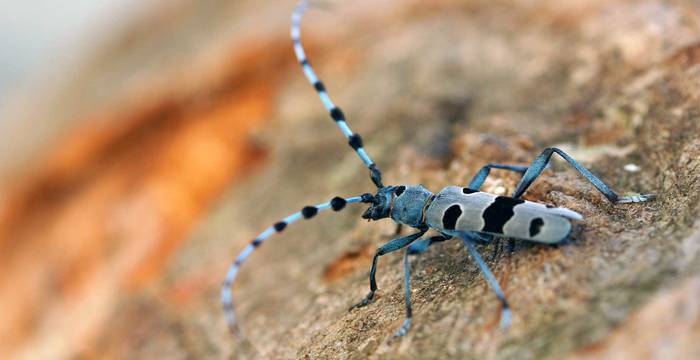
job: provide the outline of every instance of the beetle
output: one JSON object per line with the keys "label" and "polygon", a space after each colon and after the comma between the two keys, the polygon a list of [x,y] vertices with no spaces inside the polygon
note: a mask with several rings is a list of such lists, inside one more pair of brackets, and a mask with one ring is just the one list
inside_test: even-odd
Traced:
{"label": "beetle", "polygon": [[[292,14],[291,36],[296,56],[306,77],[316,91],[322,103],[353,149],[369,171],[370,179],[377,188],[376,192],[346,198],[336,197],[327,202],[305,207],[269,227],[259,235],[238,255],[229,269],[222,286],[221,298],[227,323],[232,333],[241,335],[235,315],[232,294],[232,286],[241,266],[254,250],[273,234],[282,232],[289,225],[301,219],[311,219],[324,210],[340,211],[350,204],[370,204],[361,217],[373,221],[388,219],[415,229],[415,233],[394,239],[379,247],[374,255],[369,276],[369,293],[359,302],[352,306],[351,310],[371,304],[377,291],[376,276],[378,259],[385,254],[404,249],[404,281],[406,317],[402,325],[394,335],[398,337],[403,336],[409,331],[412,321],[409,256],[425,252],[433,244],[457,238],[461,240],[501,303],[501,327],[506,328],[510,325],[512,314],[505,296],[497,280],[474,246],[478,243],[492,241],[498,236],[546,244],[556,244],[568,238],[572,230],[572,221],[580,221],[584,218],[573,210],[551,206],[521,199],[522,195],[543,172],[554,154],[559,155],[586,179],[613,204],[646,202],[657,198],[654,194],[620,196],[595,175],[562,150],[554,147],[546,148],[527,166],[490,163],[482,167],[467,186],[449,186],[435,193],[420,185],[408,184],[389,186],[383,184],[381,171],[364,149],[362,138],[350,129],[343,111],[332,102],[324,85],[316,75],[307,58],[301,40],[301,18],[308,6],[307,0],[301,0]],[[501,196],[479,191],[493,168],[519,173],[521,178],[512,196]],[[423,238],[430,228],[440,235]]]}

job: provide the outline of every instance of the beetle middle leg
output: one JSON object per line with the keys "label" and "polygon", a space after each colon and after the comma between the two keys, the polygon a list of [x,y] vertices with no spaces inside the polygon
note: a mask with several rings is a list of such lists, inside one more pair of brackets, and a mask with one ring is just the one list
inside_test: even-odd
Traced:
{"label": "beetle middle leg", "polygon": [[436,236],[426,239],[417,241],[412,244],[406,249],[403,262],[404,264],[404,287],[405,295],[406,317],[401,327],[394,335],[394,337],[401,337],[405,335],[411,327],[412,317],[411,292],[410,277],[410,267],[409,256],[424,253],[433,243],[442,242],[451,239],[451,236],[443,235],[441,236]]}
{"label": "beetle middle leg", "polygon": [[504,293],[502,290],[498,281],[480,255],[474,244],[476,240],[471,233],[460,233],[459,235],[462,239],[465,246],[485,277],[487,282],[494,292],[495,292],[498,299],[502,304],[501,317],[501,327],[505,329],[510,326],[512,314]]}
{"label": "beetle middle leg", "polygon": [[468,188],[470,189],[479,191],[489,174],[491,169],[499,169],[512,171],[520,173],[521,175],[525,174],[528,168],[527,166],[511,165],[493,163],[489,163],[481,168],[469,183]]}

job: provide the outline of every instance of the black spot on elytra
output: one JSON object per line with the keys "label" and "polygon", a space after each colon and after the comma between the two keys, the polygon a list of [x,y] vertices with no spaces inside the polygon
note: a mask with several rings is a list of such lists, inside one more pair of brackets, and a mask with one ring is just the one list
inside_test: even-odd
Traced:
{"label": "black spot on elytra", "polygon": [[406,186],[400,185],[402,186],[398,186],[394,191],[394,192],[397,197],[401,195],[406,189]]}
{"label": "black spot on elytra", "polygon": [[524,200],[501,196],[498,196],[491,205],[484,210],[482,217],[484,221],[484,225],[481,231],[499,234],[503,234],[503,226],[514,216],[514,206],[524,203]]}
{"label": "black spot on elytra", "polygon": [[534,237],[538,234],[540,233],[541,229],[544,224],[544,222],[542,218],[534,218],[530,223],[529,229],[529,233],[530,237]]}
{"label": "black spot on elytra", "polygon": [[281,221],[276,223],[275,222],[274,226],[273,226],[276,231],[279,232],[283,231],[286,228],[287,224],[287,223],[283,221]]}
{"label": "black spot on elytra", "polygon": [[478,190],[474,190],[469,188],[466,188],[466,187],[462,189],[462,192],[465,194],[470,194],[474,193],[479,192]]}
{"label": "black spot on elytra", "polygon": [[345,199],[338,197],[336,197],[331,200],[331,206],[334,211],[339,211],[343,209],[346,205],[347,201]]}
{"label": "black spot on elytra", "polygon": [[318,209],[316,207],[312,206],[305,206],[301,211],[302,215],[305,219],[309,219],[313,217],[318,213]]}
{"label": "black spot on elytra", "polygon": [[442,220],[444,230],[454,230],[457,222],[462,213],[461,207],[457,204],[454,204],[447,209],[444,214]]}
{"label": "black spot on elytra", "polygon": [[255,239],[251,242],[251,243],[253,247],[257,247],[262,243],[262,239],[257,238]]}

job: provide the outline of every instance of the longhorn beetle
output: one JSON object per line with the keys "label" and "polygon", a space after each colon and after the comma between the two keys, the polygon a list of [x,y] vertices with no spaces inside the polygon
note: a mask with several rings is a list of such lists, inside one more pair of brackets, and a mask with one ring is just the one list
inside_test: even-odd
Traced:
{"label": "longhorn beetle", "polygon": [[[311,219],[321,211],[329,209],[339,212],[349,204],[360,203],[370,204],[361,217],[370,220],[391,219],[400,225],[406,225],[415,229],[416,233],[394,239],[380,247],[374,255],[369,276],[370,291],[361,301],[352,306],[350,310],[368,305],[373,301],[377,289],[376,274],[378,258],[383,255],[405,248],[403,264],[406,313],[406,319],[394,336],[404,336],[410,328],[412,318],[409,256],[423,253],[433,244],[459,237],[502,305],[501,327],[508,328],[511,318],[511,311],[500,285],[476,249],[474,243],[491,241],[495,237],[505,237],[547,244],[554,244],[568,238],[572,228],[571,220],[583,220],[581,215],[569,209],[552,207],[520,199],[526,190],[544,170],[553,154],[558,154],[584,177],[613,204],[651,201],[656,197],[652,194],[620,197],[596,176],[559,148],[546,148],[528,167],[490,163],[482,167],[466,187],[448,186],[435,194],[420,185],[384,186],[381,171],[365,151],[360,135],[352,132],[341,109],[332,102],[323,84],[316,75],[305,54],[301,41],[300,27],[302,16],[308,5],[306,0],[301,0],[291,15],[291,35],[296,56],[308,81],[312,84],[325,108],[347,139],[349,144],[369,170],[370,178],[377,188],[376,194],[367,193],[349,198],[335,197],[331,201],[312,206],[307,206],[269,227],[259,235],[240,253],[231,266],[223,283],[221,297],[226,320],[232,333],[240,334],[234,311],[231,289],[240,267],[253,251],[272,235],[281,232],[290,224],[300,219]],[[522,177],[511,197],[493,195],[479,191],[491,169],[502,169],[519,173]],[[422,238],[430,228],[436,231],[441,235]]]}

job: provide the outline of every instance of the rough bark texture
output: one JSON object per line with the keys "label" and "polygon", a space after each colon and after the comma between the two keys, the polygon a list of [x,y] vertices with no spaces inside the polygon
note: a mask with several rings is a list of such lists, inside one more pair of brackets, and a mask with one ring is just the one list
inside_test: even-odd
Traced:
{"label": "rough bark texture", "polygon": [[[527,192],[525,198],[572,209],[584,215],[570,241],[554,247],[518,242],[510,254],[502,240],[480,248],[507,294],[515,315],[508,332],[498,329],[499,304],[459,241],[438,244],[413,262],[414,327],[404,339],[388,341],[404,318],[401,253],[381,257],[378,274],[380,296],[372,305],[348,313],[347,308],[366,294],[369,265],[375,249],[394,235],[391,221],[368,223],[360,219],[361,206],[296,224],[261,247],[244,266],[233,293],[248,342],[235,341],[227,333],[218,299],[220,283],[231,260],[263,228],[305,205],[374,190],[366,171],[346,143],[295,66],[283,23],[269,32],[267,46],[235,65],[259,69],[231,81],[239,89],[205,93],[213,112],[249,93],[241,108],[262,97],[267,100],[256,115],[269,121],[253,137],[266,153],[265,165],[241,177],[250,167],[233,167],[200,193],[185,185],[173,194],[202,194],[192,200],[198,204],[179,234],[183,234],[229,180],[238,179],[186,241],[172,240],[170,250],[146,259],[173,254],[162,273],[137,282],[142,285],[115,296],[114,305],[94,328],[87,344],[62,347],[64,355],[152,358],[337,358],[341,359],[544,358],[698,358],[700,329],[700,224],[698,220],[700,190],[700,7],[691,1],[382,1],[376,4],[348,4],[310,12],[303,25],[311,59],[331,94],[343,108],[353,129],[363,135],[366,148],[384,171],[385,183],[421,183],[435,192],[448,185],[464,184],[487,162],[527,164],[546,146],[561,146],[620,193],[658,193],[658,201],[642,204],[611,205],[569,166],[558,160]],[[483,189],[500,194],[512,193],[517,177],[495,170]],[[180,111],[183,134],[194,120],[200,108],[193,106]],[[191,157],[171,171],[197,171],[201,157]],[[282,21],[285,8],[269,7],[270,18]],[[239,129],[224,125],[210,129],[212,133]],[[160,204],[178,207],[181,200],[168,198]],[[229,158],[223,157],[211,167],[223,166]],[[128,219],[130,226],[140,228],[138,219]],[[201,89],[188,94],[195,100]]]}

